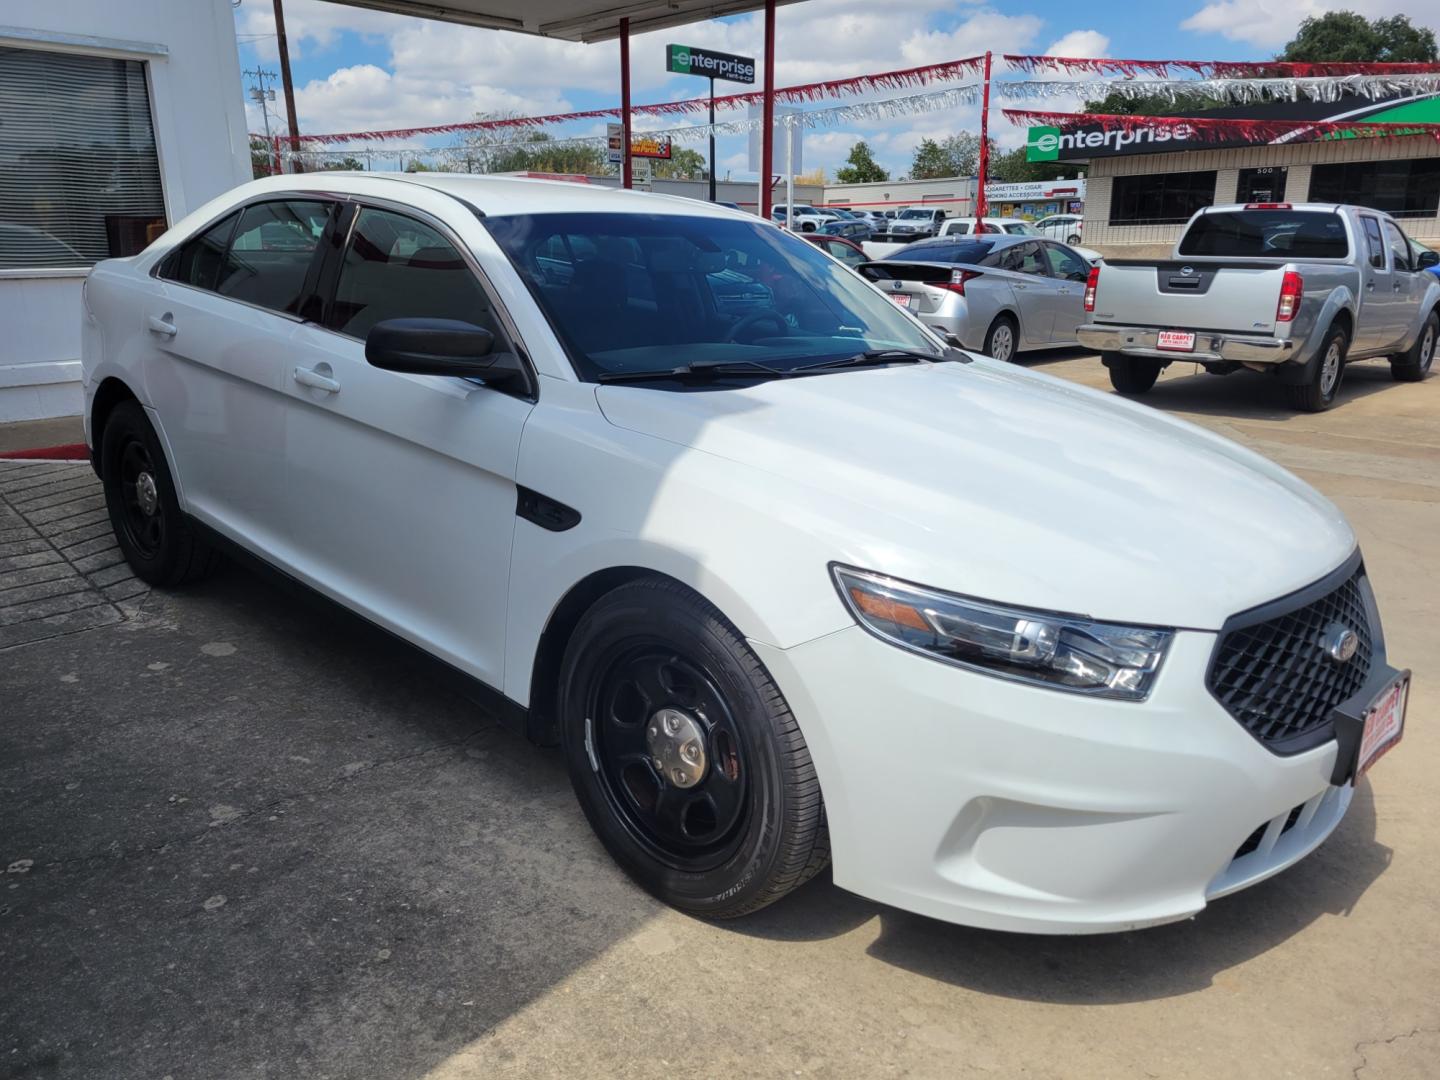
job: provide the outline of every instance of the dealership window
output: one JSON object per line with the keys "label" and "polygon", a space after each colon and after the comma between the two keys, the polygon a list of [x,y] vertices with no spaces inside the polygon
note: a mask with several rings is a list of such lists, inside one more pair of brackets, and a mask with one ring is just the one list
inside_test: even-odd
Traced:
{"label": "dealership window", "polygon": [[1311,172],[1310,201],[1356,204],[1387,212],[1396,216],[1434,216],[1440,208],[1440,158],[1406,160],[1350,162],[1315,166]]}
{"label": "dealership window", "polygon": [[137,253],[165,227],[165,213],[144,63],[137,61],[17,48],[0,48],[0,270],[18,270],[87,267],[102,259]]}
{"label": "dealership window", "polygon": [[1195,211],[1214,204],[1216,172],[1212,170],[1152,175],[1116,176],[1113,181],[1109,225],[1138,224],[1170,224],[1186,222]]}

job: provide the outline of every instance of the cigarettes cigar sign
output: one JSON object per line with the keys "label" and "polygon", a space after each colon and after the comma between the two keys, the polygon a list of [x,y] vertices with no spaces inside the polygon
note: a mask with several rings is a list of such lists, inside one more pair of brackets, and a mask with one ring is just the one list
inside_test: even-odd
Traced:
{"label": "cigarettes cigar sign", "polygon": [[667,72],[702,76],[749,84],[753,84],[755,79],[755,59],[751,58],[700,49],[684,45],[670,44],[667,48]]}

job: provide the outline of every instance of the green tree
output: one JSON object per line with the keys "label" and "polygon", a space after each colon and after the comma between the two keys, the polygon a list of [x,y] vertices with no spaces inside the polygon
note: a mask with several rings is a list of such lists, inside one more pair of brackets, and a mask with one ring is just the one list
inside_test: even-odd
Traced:
{"label": "green tree", "polygon": [[707,178],[708,173],[706,157],[692,148],[678,148],[672,146],[672,157],[668,159],[661,159],[653,161],[653,175],[660,179],[686,179],[695,180]]}
{"label": "green tree", "polygon": [[1084,112],[1114,115],[1164,116],[1168,115],[1187,116],[1227,103],[1200,94],[1190,93],[1178,93],[1172,100],[1171,96],[1158,94],[1131,96],[1116,92],[1112,92],[1103,98],[1086,101],[1083,106]]}
{"label": "green tree", "polygon": [[[980,142],[979,136],[968,132],[961,132],[938,141],[924,138],[916,149],[908,176],[914,180],[946,177],[975,175],[978,170]],[[990,140],[990,153],[992,157],[996,154],[995,143]]]}
{"label": "green tree", "polygon": [[889,173],[876,162],[871,149],[865,141],[861,140],[853,146],[847,158],[847,165],[837,170],[836,179],[838,183],[847,183],[884,182],[890,180]]}
{"label": "green tree", "polygon": [[989,160],[987,180],[994,183],[1015,183],[1053,180],[1076,170],[1076,164],[1058,161],[1031,162],[1026,160],[1026,149],[1022,146],[1007,152],[994,155]]}
{"label": "green tree", "polygon": [[1314,62],[1433,62],[1439,59],[1436,35],[1432,30],[1412,25],[1407,15],[1369,20],[1362,15],[1349,11],[1332,11],[1320,16],[1307,17],[1301,22],[1299,31],[1278,56],[1281,61]]}
{"label": "green tree", "polygon": [[403,170],[407,173],[412,173],[433,172],[440,171],[437,167],[426,163],[415,157],[406,164]]}
{"label": "green tree", "polygon": [[339,160],[328,159],[322,163],[320,167],[321,171],[364,171],[366,167],[362,162],[352,156],[348,155]]}

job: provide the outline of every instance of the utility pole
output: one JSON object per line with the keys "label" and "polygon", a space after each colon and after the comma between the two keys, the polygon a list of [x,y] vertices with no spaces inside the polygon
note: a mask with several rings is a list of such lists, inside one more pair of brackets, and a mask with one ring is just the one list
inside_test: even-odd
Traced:
{"label": "utility pole", "polygon": [[284,22],[282,0],[273,0],[273,6],[277,37],[277,42],[290,136],[289,141],[292,154],[292,168],[296,171],[304,171],[298,159],[300,148],[300,141],[288,49],[288,45]]}
{"label": "utility pole", "polygon": [[[262,108],[267,158],[272,154],[274,145],[271,133],[268,114],[267,101],[275,101],[275,92],[273,88],[267,88],[265,80],[273,80],[277,77],[276,73],[262,69],[256,68],[242,73],[254,79],[256,83],[249,88],[249,97]],[[279,172],[278,162],[273,167]]]}
{"label": "utility pole", "polygon": [[708,201],[713,204],[716,200],[715,158],[716,154],[715,139],[715,80],[712,75],[709,79],[709,151],[708,174]]}

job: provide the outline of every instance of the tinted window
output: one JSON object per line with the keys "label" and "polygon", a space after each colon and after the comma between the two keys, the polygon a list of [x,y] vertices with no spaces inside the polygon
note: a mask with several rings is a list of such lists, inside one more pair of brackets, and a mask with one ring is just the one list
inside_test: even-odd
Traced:
{"label": "tinted window", "polygon": [[1386,265],[1383,242],[1381,236],[1379,220],[1368,216],[1361,217],[1366,240],[1368,259],[1372,267],[1384,269]]}
{"label": "tinted window", "polygon": [[1118,176],[1113,179],[1110,218],[1110,224],[1163,223],[1184,223],[1198,210],[1214,203],[1216,172],[1212,170],[1180,173]]}
{"label": "tinted window", "polygon": [[1393,222],[1385,221],[1384,226],[1385,237],[1392,253],[1392,263],[1394,270],[1410,270],[1412,266],[1410,259],[1410,246],[1408,240],[1397,226]]}
{"label": "tinted window", "polygon": [[1038,276],[1048,276],[1048,268],[1040,250],[1040,245],[1035,243],[1023,243],[1002,249],[998,254],[998,265],[1003,269]]}
{"label": "tinted window", "polygon": [[979,240],[964,240],[962,241],[913,244],[886,256],[884,260],[903,261],[932,261],[952,263],[979,263],[994,247],[993,241]]}
{"label": "tinted window", "polygon": [[851,246],[847,244],[830,241],[826,243],[826,248],[829,254],[850,265],[854,266],[867,261],[866,256]]}
{"label": "tinted window", "polygon": [[160,277],[203,289],[214,290],[217,281],[231,234],[240,216],[236,212],[188,241],[166,258],[160,269]]}
{"label": "tinted window", "polygon": [[1333,213],[1283,210],[1251,210],[1209,213],[1197,218],[1182,238],[1178,251],[1183,255],[1230,257],[1281,257],[1327,259],[1345,257],[1349,250],[1342,218]]}
{"label": "tinted window", "polygon": [[[806,242],[757,222],[718,217],[611,212],[535,214],[487,217],[483,222],[523,279],[583,378],[592,380],[607,372],[668,370],[683,362],[751,360],[784,368],[850,356],[869,349],[912,348],[939,356],[940,348],[874,288]],[[556,236],[573,249],[582,237],[593,256],[577,259],[560,274],[543,262],[540,252],[552,249]]]}
{"label": "tinted window", "polygon": [[[454,246],[438,231],[414,219],[386,211],[366,208],[359,211],[345,255],[326,325],[339,332],[363,339],[377,322],[392,318],[415,317],[446,318],[472,323],[502,337],[487,297],[473,273]],[[560,261],[570,258],[563,241],[545,249]]]}
{"label": "tinted window", "polygon": [[1313,166],[1309,197],[1311,201],[1355,204],[1397,215],[1415,214],[1433,217],[1440,202],[1440,158],[1424,158],[1413,160],[1354,162]]}
{"label": "tinted window", "polygon": [[1045,244],[1043,248],[1052,275],[1060,279],[1080,281],[1087,280],[1090,267],[1079,255],[1070,249],[1057,244]]}
{"label": "tinted window", "polygon": [[320,236],[324,230],[332,203],[319,201],[296,200],[261,203],[247,207],[242,213],[223,263],[216,291],[225,296],[279,312],[297,314],[303,297],[305,283]]}

